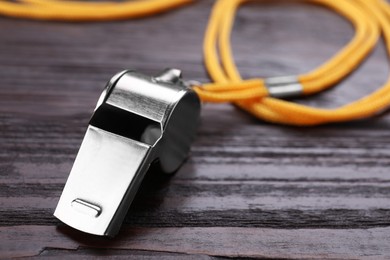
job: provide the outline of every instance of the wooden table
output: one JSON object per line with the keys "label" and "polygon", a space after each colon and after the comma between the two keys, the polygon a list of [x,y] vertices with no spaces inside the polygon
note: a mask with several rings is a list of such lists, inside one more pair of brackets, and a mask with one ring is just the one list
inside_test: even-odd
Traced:
{"label": "wooden table", "polygon": [[[28,256],[47,257],[84,257],[109,256],[117,258],[167,259],[225,257],[302,258],[349,258],[382,259],[390,257],[390,117],[385,113],[373,119],[356,122],[304,128],[291,127],[269,124],[256,119],[228,104],[204,104],[200,129],[190,158],[177,174],[169,178],[148,174],[118,236],[112,239],[90,236],[68,227],[52,216],[54,210],[74,160],[96,101],[106,82],[115,73],[128,67],[149,74],[155,74],[168,66],[183,69],[185,78],[209,82],[202,60],[202,40],[212,2],[206,0],[165,14],[143,19],[102,23],[75,23],[45,22],[0,18],[0,256],[4,258]],[[246,5],[238,13],[232,38],[235,58],[244,77],[276,76],[303,73],[318,66],[348,42],[353,35],[353,28],[341,17],[320,7],[300,4],[263,4]],[[337,87],[318,96],[296,101],[316,106],[335,107],[368,94],[386,81],[387,69],[384,46],[380,45],[358,71]]]}

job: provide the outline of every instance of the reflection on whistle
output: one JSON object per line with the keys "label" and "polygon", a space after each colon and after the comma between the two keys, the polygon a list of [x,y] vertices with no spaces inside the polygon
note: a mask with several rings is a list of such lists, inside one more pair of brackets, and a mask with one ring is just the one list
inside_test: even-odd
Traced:
{"label": "reflection on whistle", "polygon": [[126,71],[119,74],[111,80],[100,98],[64,189],[54,214],[59,219],[70,226],[90,234],[113,236],[117,233],[135,195],[151,163],[158,160],[162,170],[167,173],[176,171],[186,158],[195,135],[200,111],[200,103],[197,95],[182,84],[179,70],[168,70],[156,78],[148,77],[135,72]]}

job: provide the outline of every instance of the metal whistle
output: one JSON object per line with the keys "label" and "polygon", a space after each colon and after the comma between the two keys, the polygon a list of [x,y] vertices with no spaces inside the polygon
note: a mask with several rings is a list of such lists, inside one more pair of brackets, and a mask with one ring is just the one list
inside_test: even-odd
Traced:
{"label": "metal whistle", "polygon": [[116,75],[109,81],[98,102],[91,119],[79,151],[54,214],[59,219],[66,224],[81,231],[96,235],[112,236],[116,235],[143,179],[151,163],[158,162],[163,172],[171,173],[177,170],[186,158],[195,135],[200,113],[200,102],[198,96],[182,82],[180,70],[168,69],[158,77],[149,77],[133,71],[124,71]]}

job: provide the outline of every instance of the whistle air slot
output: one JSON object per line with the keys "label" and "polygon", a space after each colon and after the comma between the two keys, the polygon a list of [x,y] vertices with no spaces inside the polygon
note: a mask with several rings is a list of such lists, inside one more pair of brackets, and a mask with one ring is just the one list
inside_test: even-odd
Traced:
{"label": "whistle air slot", "polygon": [[101,129],[127,138],[148,144],[153,145],[158,141],[162,134],[161,130],[160,123],[144,117],[116,107],[108,104],[103,104],[95,111],[94,116],[90,119],[90,124]]}

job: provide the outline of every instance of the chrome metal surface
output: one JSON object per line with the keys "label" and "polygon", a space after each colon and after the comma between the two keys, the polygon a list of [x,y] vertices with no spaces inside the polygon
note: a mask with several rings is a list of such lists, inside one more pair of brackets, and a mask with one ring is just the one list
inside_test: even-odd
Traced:
{"label": "chrome metal surface", "polygon": [[183,81],[183,84],[188,87],[191,88],[195,86],[202,86],[202,83],[200,81],[192,80],[187,80]]}
{"label": "chrome metal surface", "polygon": [[296,76],[283,76],[281,77],[273,77],[265,79],[265,84],[271,97],[280,98],[285,98],[301,96],[303,92],[303,87]]}
{"label": "chrome metal surface", "polygon": [[54,214],[59,219],[70,226],[90,234],[113,236],[117,233],[144,176],[152,162],[158,162],[164,172],[170,173],[175,171],[179,168],[186,158],[195,135],[200,113],[200,101],[196,94],[182,83],[180,71],[171,68],[158,77],[149,77],[133,71],[125,71],[117,74],[110,81],[100,97],[74,164]]}
{"label": "chrome metal surface", "polygon": [[74,199],[71,204],[73,208],[74,208],[84,214],[85,214],[89,215],[93,217],[97,217],[100,215],[101,211],[101,207],[98,206],[80,199]]}
{"label": "chrome metal surface", "polygon": [[173,83],[178,83],[178,81],[180,81],[182,77],[182,73],[180,70],[176,69],[168,68],[170,69],[167,69],[162,73],[158,76],[153,79],[158,82]]}

